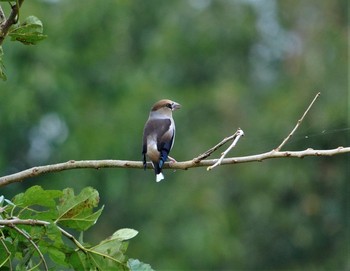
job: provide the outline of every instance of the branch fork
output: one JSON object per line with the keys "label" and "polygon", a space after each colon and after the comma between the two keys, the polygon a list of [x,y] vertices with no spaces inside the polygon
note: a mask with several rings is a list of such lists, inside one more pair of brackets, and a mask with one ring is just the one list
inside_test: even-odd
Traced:
{"label": "branch fork", "polygon": [[244,136],[244,131],[239,128],[234,135],[234,139],[230,146],[223,152],[222,151],[221,156],[215,164],[211,166],[207,167],[207,171],[211,170],[216,167],[220,165],[222,165],[221,164],[223,160],[231,149],[235,147],[239,139],[243,136]]}

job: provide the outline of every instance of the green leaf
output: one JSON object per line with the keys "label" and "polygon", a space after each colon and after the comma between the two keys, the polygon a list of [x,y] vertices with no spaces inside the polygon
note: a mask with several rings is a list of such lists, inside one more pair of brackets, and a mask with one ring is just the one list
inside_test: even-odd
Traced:
{"label": "green leaf", "polygon": [[57,210],[56,211],[57,200],[62,194],[62,192],[57,190],[44,190],[39,186],[33,186],[25,191],[24,193],[21,193],[15,196],[12,204],[8,205],[7,212],[13,215],[18,216],[22,219],[34,219],[41,220],[52,221],[58,217]]}
{"label": "green leaf", "polygon": [[119,240],[115,239],[106,239],[101,242],[97,245],[91,248],[90,247],[90,251],[96,252],[101,255],[106,257],[110,256],[111,257],[120,263],[123,263],[125,260],[125,256],[123,255],[125,252],[127,248],[128,244]]}
{"label": "green leaf", "polygon": [[66,262],[66,257],[65,253],[58,249],[59,248],[54,247],[50,247],[49,246],[48,251],[49,256],[53,262],[62,266],[68,267],[68,264]]}
{"label": "green leaf", "polygon": [[107,258],[102,255],[92,253],[88,253],[89,259],[90,262],[93,267],[94,270],[129,270],[128,266],[124,263],[116,261],[110,258]]}
{"label": "green leaf", "polygon": [[12,38],[10,39],[14,41],[19,41],[27,45],[30,44],[35,44],[40,41],[46,38],[47,36],[43,34],[43,25],[42,23],[37,17],[33,16],[29,16],[20,24],[14,25],[10,30],[8,35]]}
{"label": "green leaf", "polygon": [[15,196],[14,200],[13,198],[13,203],[21,207],[27,207],[35,205],[37,205],[54,208],[57,204],[55,200],[55,199],[59,198],[62,194],[62,192],[58,190],[43,190],[41,186],[36,185],[36,186],[31,187],[24,192],[26,193],[21,193]]}
{"label": "green leaf", "polygon": [[78,251],[74,251],[71,255],[70,253],[68,260],[67,258],[67,262],[75,269],[73,270],[94,270],[91,265],[89,261],[86,253],[80,250],[76,250]]}
{"label": "green leaf", "polygon": [[11,253],[9,248],[8,247],[10,244],[4,240],[5,241],[0,242],[0,267],[6,265],[4,264],[8,264],[11,259]]}
{"label": "green leaf", "polygon": [[0,77],[4,82],[7,78],[6,75],[3,70],[4,70],[5,66],[4,66],[2,58],[4,54],[3,51],[2,46],[0,46]]}
{"label": "green leaf", "polygon": [[85,187],[79,195],[75,196],[73,189],[69,188],[63,190],[63,195],[60,199],[60,203],[57,208],[59,215],[57,222],[67,227],[81,231],[84,231],[90,227],[95,224],[100,215],[103,210],[104,206],[103,206],[97,211],[93,213],[93,209],[98,206],[99,200],[99,196],[98,191],[90,187]]}
{"label": "green leaf", "polygon": [[[98,257],[95,255],[92,256],[92,258],[99,267],[102,264],[107,264],[103,269],[115,267],[119,265],[125,267],[125,262],[126,258],[124,254],[126,251],[129,242],[123,242],[130,239],[137,235],[139,233],[135,230],[131,229],[122,229],[117,231],[113,235],[99,243],[99,244],[89,249],[90,252],[98,255]],[[100,263],[100,259],[106,262],[104,263]]]}
{"label": "green leaf", "polygon": [[[138,233],[136,230],[132,229],[124,228],[126,229],[121,229],[115,232],[113,235],[99,243],[99,244],[91,248],[91,250],[97,251],[114,257],[120,253],[120,252],[124,253],[126,251],[127,243],[122,242],[130,239],[136,236]],[[124,245],[122,244],[126,244],[126,246]]]}
{"label": "green leaf", "polygon": [[126,251],[128,244],[129,243],[124,241],[131,239],[139,233],[135,230],[131,229],[121,229],[116,231],[113,235],[99,243],[99,244],[91,248],[88,250],[92,253],[91,258],[98,268],[102,270],[110,269],[115,268],[125,268],[125,264],[126,258],[124,254]]}
{"label": "green leaf", "polygon": [[[21,219],[30,218],[34,219],[47,216],[49,224],[43,226],[27,225],[20,225],[21,230],[27,234],[37,245],[43,255],[50,258],[57,268],[73,268],[76,270],[130,270],[129,266],[131,266],[136,270],[152,270],[149,265],[144,264],[136,260],[127,262],[126,252],[129,240],[139,234],[136,230],[128,228],[118,230],[109,237],[98,244],[92,247],[81,240],[78,248],[67,245],[63,240],[66,236],[56,223],[59,223],[69,228],[81,231],[81,236],[83,231],[95,223],[102,211],[103,207],[94,213],[95,208],[99,203],[99,196],[98,191],[90,187],[85,188],[77,195],[74,194],[74,190],[70,188],[64,189],[63,191],[49,190],[44,190],[39,186],[33,186],[15,197],[12,202],[0,195],[0,206],[6,203],[2,216],[9,217],[16,216]],[[32,245],[25,236],[13,230],[8,230],[5,226],[5,231],[0,227],[0,236],[4,236],[3,240],[0,244],[0,266],[8,268],[10,261],[17,261],[16,270],[22,270],[28,267],[34,270],[40,265],[40,261]],[[51,217],[56,214],[55,221]]]}
{"label": "green leaf", "polygon": [[120,229],[115,232],[111,237],[112,239],[116,239],[121,241],[125,241],[130,239],[134,237],[138,234],[138,231],[134,230],[135,229],[123,228],[125,229]]}
{"label": "green leaf", "polygon": [[128,261],[128,267],[129,267],[131,271],[153,271],[152,267],[148,264],[143,263],[136,259],[133,259],[131,257]]}
{"label": "green leaf", "polygon": [[46,232],[47,238],[48,238],[53,242],[52,245],[56,247],[63,247],[64,245],[64,243],[62,239],[62,233],[58,228],[56,224],[52,223],[44,227],[46,227]]}

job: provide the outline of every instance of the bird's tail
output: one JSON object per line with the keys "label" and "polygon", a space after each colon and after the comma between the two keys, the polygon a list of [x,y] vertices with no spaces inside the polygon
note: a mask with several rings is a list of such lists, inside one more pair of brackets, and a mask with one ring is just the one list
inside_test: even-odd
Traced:
{"label": "bird's tail", "polygon": [[153,162],[152,162],[154,169],[156,177],[156,182],[159,182],[164,179],[164,175],[163,175],[161,167],[160,168],[159,163]]}
{"label": "bird's tail", "polygon": [[156,182],[159,182],[164,179],[164,174],[163,176],[162,172],[161,172],[157,174],[156,177]]}

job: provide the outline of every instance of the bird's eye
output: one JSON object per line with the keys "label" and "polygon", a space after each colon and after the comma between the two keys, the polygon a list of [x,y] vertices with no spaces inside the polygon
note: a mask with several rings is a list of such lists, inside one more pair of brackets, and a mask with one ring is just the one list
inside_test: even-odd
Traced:
{"label": "bird's eye", "polygon": [[167,103],[166,106],[167,107],[171,109],[172,109],[172,104],[171,103]]}

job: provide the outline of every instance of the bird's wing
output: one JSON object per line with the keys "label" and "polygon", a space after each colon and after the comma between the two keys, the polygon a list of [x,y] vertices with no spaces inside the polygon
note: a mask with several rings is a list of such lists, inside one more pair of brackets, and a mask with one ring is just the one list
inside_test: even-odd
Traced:
{"label": "bird's wing", "polygon": [[169,153],[172,146],[174,135],[174,130],[171,126],[171,119],[151,119],[147,121],[144,129],[143,142],[143,154],[145,160],[145,155],[147,151],[147,137],[153,134],[156,139],[157,143],[157,148],[160,153],[160,163],[161,167],[167,159]]}
{"label": "bird's wing", "polygon": [[[147,138],[151,135],[153,134],[157,142],[157,148],[160,152],[160,150],[163,146],[164,143],[168,142],[172,142],[173,133],[174,132],[169,130],[171,125],[171,120],[169,119],[149,119],[146,123],[144,128],[143,139],[143,148],[142,152],[144,155],[147,151]],[[170,146],[171,148],[171,143]]]}
{"label": "bird's wing", "polygon": [[[144,130],[143,139],[142,153],[143,159],[143,164],[144,170],[146,170],[147,164],[146,158],[147,148],[147,137],[145,133],[145,130],[147,129]],[[146,129],[146,126],[145,127]]]}
{"label": "bird's wing", "polygon": [[161,169],[163,165],[166,161],[173,144],[175,132],[175,130],[173,126],[171,126],[171,120],[167,119],[166,125],[164,121],[164,124],[167,128],[163,130],[166,131],[161,135],[160,136],[157,141],[158,142],[157,147],[157,148],[160,153],[159,166]]}

